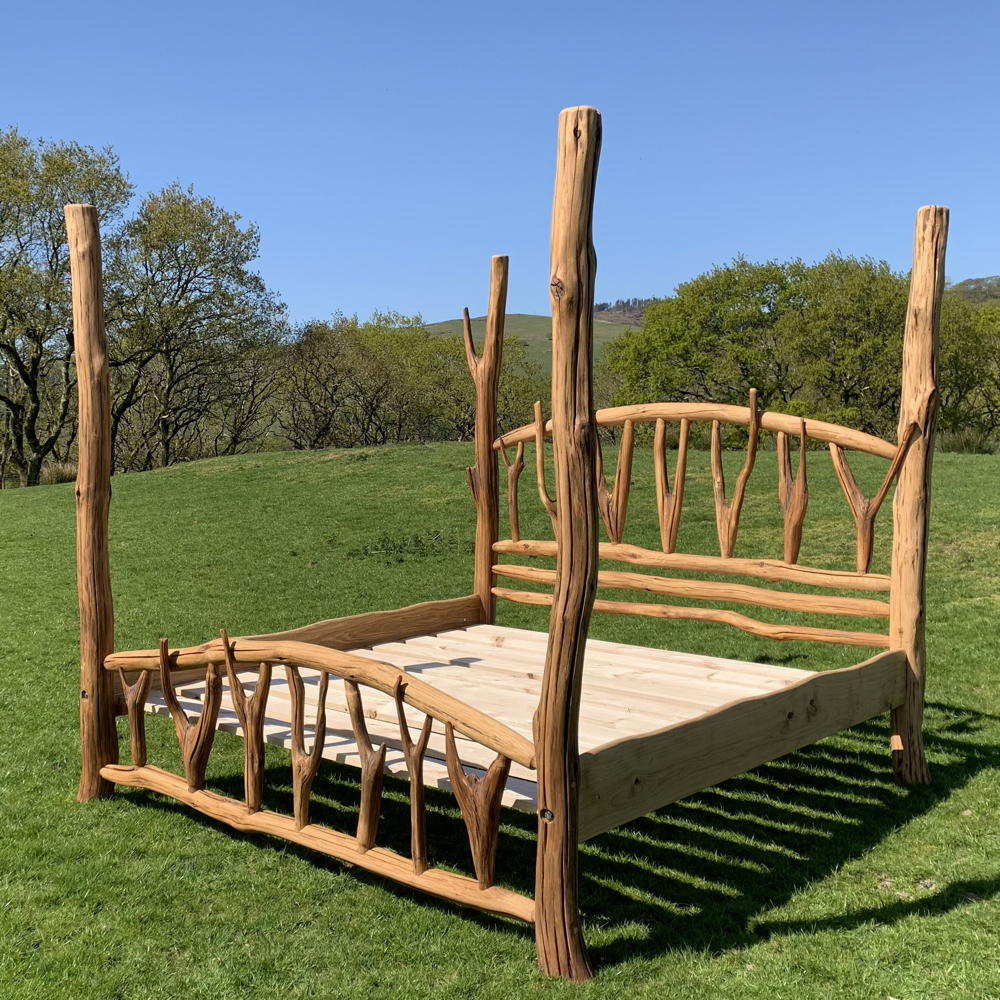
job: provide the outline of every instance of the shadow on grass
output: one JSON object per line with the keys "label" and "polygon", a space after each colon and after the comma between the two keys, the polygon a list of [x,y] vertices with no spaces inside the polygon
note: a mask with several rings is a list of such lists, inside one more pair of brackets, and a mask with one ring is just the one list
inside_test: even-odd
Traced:
{"label": "shadow on grass", "polygon": [[[809,921],[771,921],[757,918],[871,849],[962,787],[981,769],[998,764],[997,747],[983,744],[984,730],[1000,718],[943,704],[931,704],[926,740],[935,784],[901,789],[891,779],[885,724],[877,721],[858,726],[835,739],[802,750],[595,838],[581,849],[581,899],[587,935],[606,938],[591,947],[596,966],[608,967],[639,956],[655,956],[671,950],[722,950],[742,947],[764,938],[806,931],[891,923],[915,914],[939,914],[1000,892],[1000,878],[955,883],[915,899],[894,898],[884,906],[844,911]],[[450,794],[427,789],[427,829],[433,864],[465,872],[472,871],[465,829]],[[327,763],[313,785],[312,820],[353,833],[360,796],[354,769]],[[535,818],[506,810],[497,867],[503,885],[529,894],[533,891]],[[405,855],[409,853],[409,812],[406,783],[386,778],[378,842]],[[291,792],[287,765],[267,768],[265,808],[291,812]],[[319,868],[340,871],[341,863],[283,842],[253,835],[253,840],[309,860]],[[528,937],[532,931],[516,922],[465,909],[470,920]],[[357,877],[433,905],[450,906],[357,869]],[[242,774],[214,779],[213,790],[241,799]],[[162,809],[186,808],[149,793],[129,792]],[[193,812],[196,819],[218,830],[220,824]]]}

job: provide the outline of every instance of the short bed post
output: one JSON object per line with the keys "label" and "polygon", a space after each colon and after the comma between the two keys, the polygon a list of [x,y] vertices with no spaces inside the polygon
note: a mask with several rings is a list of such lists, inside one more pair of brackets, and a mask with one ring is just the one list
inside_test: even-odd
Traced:
{"label": "short bed post", "polygon": [[546,659],[535,731],[539,820],[536,868],[536,941],[541,968],[548,974],[574,980],[588,979],[592,974],[583,938],[578,905],[578,723],[583,657],[596,586],[597,540],[596,430],[591,379],[594,287],[596,260],[592,243],[592,215],[602,122],[595,108],[581,107],[562,111],[559,122],[557,164],[552,222],[550,291],[553,318],[552,429],[556,483],[557,568]]}
{"label": "short bed post", "polygon": [[491,275],[485,339],[481,355],[476,355],[468,311],[464,311],[464,331],[467,362],[475,385],[476,405],[474,441],[475,465],[467,470],[476,506],[474,591],[482,606],[482,622],[493,624],[495,617],[494,577],[492,569],[494,558],[493,547],[499,536],[499,494],[497,460],[494,444],[497,434],[497,393],[502,358],[503,336],[508,277],[508,257],[494,255],[491,260]]}
{"label": "short bed post", "polygon": [[904,338],[900,413],[898,431],[900,442],[914,422],[919,430],[900,471],[893,504],[894,533],[893,538],[890,604],[890,645],[907,653],[905,701],[892,712],[892,754],[894,775],[903,784],[929,783],[930,775],[923,748],[922,725],[926,655],[925,642],[925,577],[931,469],[938,404],[937,377],[937,355],[941,301],[944,287],[948,208],[927,205],[919,210],[916,222],[914,256]]}
{"label": "short bed post", "polygon": [[103,659],[113,651],[113,615],[108,546],[108,519],[111,490],[110,376],[104,321],[100,235],[96,208],[88,205],[70,204],[65,207],[72,285],[73,329],[79,404],[78,467],[76,486],[77,530],[77,579],[80,619],[80,687],[81,775],[77,798],[82,801],[110,795],[114,786],[100,775],[100,769],[119,760],[112,672],[103,669]]}

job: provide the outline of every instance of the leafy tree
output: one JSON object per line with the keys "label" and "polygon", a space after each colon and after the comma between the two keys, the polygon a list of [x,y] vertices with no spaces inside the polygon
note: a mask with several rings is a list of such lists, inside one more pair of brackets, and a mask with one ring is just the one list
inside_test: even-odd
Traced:
{"label": "leafy tree", "polygon": [[86,202],[96,205],[106,225],[115,223],[133,191],[113,152],[69,142],[31,141],[12,129],[0,133],[0,431],[3,435],[0,469],[12,468],[22,485],[37,485],[46,459],[65,457],[75,434],[72,402],[75,385],[68,276],[68,256],[63,209],[68,202]]}
{"label": "leafy tree", "polygon": [[270,422],[264,410],[278,376],[276,348],[284,333],[284,308],[251,266],[258,255],[259,231],[209,198],[175,184],[144,198],[137,213],[108,242],[108,310],[113,373],[112,429],[118,469],[146,469],[206,454],[229,454],[259,445]]}

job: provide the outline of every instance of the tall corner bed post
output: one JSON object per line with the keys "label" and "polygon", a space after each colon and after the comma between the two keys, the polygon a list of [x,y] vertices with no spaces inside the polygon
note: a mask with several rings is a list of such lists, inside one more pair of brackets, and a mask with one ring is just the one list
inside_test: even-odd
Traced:
{"label": "tall corner bed post", "polygon": [[99,223],[95,207],[72,203],[64,207],[71,273],[74,348],[78,382],[79,429],[76,492],[76,548],[81,660],[80,689],[81,768],[78,799],[82,801],[111,795],[113,784],[100,776],[102,766],[118,762],[113,675],[102,666],[106,656],[113,652],[114,623],[109,561],[108,538],[111,480],[110,377],[104,318],[102,268]]}
{"label": "tall corner bed post", "polygon": [[474,440],[475,464],[467,470],[476,508],[476,523],[474,569],[474,593],[481,603],[481,622],[492,624],[495,619],[494,575],[492,569],[494,562],[493,547],[499,537],[499,502],[498,465],[494,442],[497,437],[497,405],[498,385],[502,359],[503,337],[508,278],[508,256],[491,257],[490,288],[483,353],[476,355],[468,309],[464,311],[464,338],[467,362],[474,383],[476,402]]}
{"label": "tall corner bed post", "polygon": [[904,337],[900,411],[898,431],[899,441],[914,422],[921,433],[914,440],[900,471],[893,504],[893,540],[890,603],[890,638],[892,647],[907,653],[905,701],[892,712],[892,755],[894,775],[902,784],[927,784],[931,779],[924,752],[922,730],[926,656],[925,641],[925,578],[931,470],[938,405],[937,362],[940,314],[945,278],[945,254],[949,214],[946,207],[924,206],[918,211],[915,230],[914,255]]}
{"label": "tall corner bed post", "polygon": [[552,223],[550,293],[552,309],[552,432],[556,486],[556,577],[541,695],[535,723],[538,800],[538,836],[536,866],[536,941],[540,966],[548,974],[574,980],[588,979],[592,974],[582,934],[578,902],[578,723],[583,655],[596,587],[597,543],[596,429],[591,377],[594,287],[596,259],[592,242],[593,201],[601,139],[601,117],[593,107],[566,108],[560,115]]}

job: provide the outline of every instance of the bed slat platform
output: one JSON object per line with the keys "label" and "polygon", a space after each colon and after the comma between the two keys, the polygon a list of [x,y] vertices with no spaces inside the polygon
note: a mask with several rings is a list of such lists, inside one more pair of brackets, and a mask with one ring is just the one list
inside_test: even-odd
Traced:
{"label": "bed slat platform", "polygon": [[[902,704],[904,692],[903,656],[898,653],[883,653],[864,664],[825,673],[588,639],[586,648],[579,721],[581,765],[580,841]],[[395,667],[429,682],[531,740],[533,714],[539,698],[548,634],[497,625],[477,625],[348,651]],[[352,727],[343,681],[334,680],[327,688],[323,758],[359,768],[364,764]],[[364,702],[368,732],[375,743],[386,745],[384,772],[398,778],[410,778],[393,698],[372,690]],[[262,734],[268,743],[290,748],[293,707],[288,682],[276,676],[270,683]],[[427,787],[451,790],[444,725],[432,723],[420,776]],[[536,770],[513,761],[501,799],[502,805],[533,813],[537,804]],[[456,738],[459,759],[470,773],[484,778],[494,755],[474,740]],[[206,688],[203,677],[176,684],[182,707],[193,720],[201,714]],[[241,735],[242,731],[225,678],[216,728]],[[317,708],[321,672],[300,667],[309,718]],[[168,713],[163,691],[153,690],[146,703],[148,713]],[[403,709],[414,740],[423,724],[419,713]],[[256,688],[257,671],[237,672],[248,695]]]}

